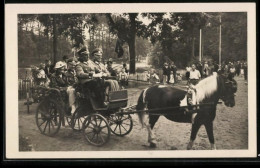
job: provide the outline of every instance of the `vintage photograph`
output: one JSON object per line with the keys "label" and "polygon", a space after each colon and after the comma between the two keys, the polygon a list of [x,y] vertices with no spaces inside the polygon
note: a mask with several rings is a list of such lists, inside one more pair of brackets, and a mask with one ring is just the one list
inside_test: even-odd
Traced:
{"label": "vintage photograph", "polygon": [[17,72],[16,76],[17,84],[18,121],[17,134],[18,152],[34,153],[40,152],[135,151],[161,151],[174,152],[178,151],[249,150],[249,121],[254,124],[255,120],[249,120],[249,98],[248,94],[250,85],[249,76],[250,68],[256,66],[249,66],[249,43],[248,14],[247,10],[229,11],[169,11],[153,12],[139,11],[109,12],[100,10],[96,12],[78,12],[65,10],[66,12],[52,12],[17,13],[16,17],[17,45],[17,58]]}

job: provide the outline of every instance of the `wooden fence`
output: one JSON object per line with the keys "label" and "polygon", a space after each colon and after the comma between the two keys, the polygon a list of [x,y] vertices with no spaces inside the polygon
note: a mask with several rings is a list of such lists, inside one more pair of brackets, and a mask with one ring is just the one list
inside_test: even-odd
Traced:
{"label": "wooden fence", "polygon": [[[32,96],[31,93],[31,88],[35,86],[33,79],[29,78],[25,79],[18,79],[19,87],[18,92],[18,96],[19,100],[28,98],[27,97],[27,92],[28,92],[30,97]],[[129,80],[132,81],[136,81],[147,82],[148,80],[146,75],[148,74],[145,71],[144,73],[140,73],[132,74],[129,75]],[[162,70],[159,70],[158,73],[158,75],[162,83],[163,76],[162,73]],[[185,72],[183,71],[179,71],[177,72],[183,75],[183,77],[185,77]],[[28,72],[27,76],[29,74]]]}
{"label": "wooden fence", "polygon": [[35,84],[34,83],[32,79],[18,79],[18,98],[19,100],[24,99],[28,98],[27,97],[27,93],[29,93],[29,97],[32,97],[31,92],[31,88],[34,87]]}

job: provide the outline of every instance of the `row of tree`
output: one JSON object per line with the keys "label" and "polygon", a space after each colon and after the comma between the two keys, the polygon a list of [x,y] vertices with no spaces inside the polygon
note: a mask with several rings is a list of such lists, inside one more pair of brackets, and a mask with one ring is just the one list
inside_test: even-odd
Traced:
{"label": "row of tree", "polygon": [[[247,59],[247,13],[140,13],[126,13],[118,14],[107,13],[105,14],[44,14],[18,15],[19,55],[19,60],[29,55],[41,57],[51,57],[55,63],[61,55],[72,52],[71,48],[77,48],[81,45],[87,45],[90,51],[96,47],[101,47],[104,53],[105,59],[112,57],[113,58],[119,57],[125,60],[129,60],[130,66],[130,73],[135,73],[135,63],[140,57],[150,56],[150,62],[155,66],[160,66],[166,61],[171,60],[180,66],[184,66],[198,57],[199,49],[199,30],[202,29],[202,52],[203,58],[210,58],[214,60],[218,60],[219,48],[219,26],[221,23],[222,29],[222,59],[227,60]],[[222,20],[219,19],[221,15]]]}

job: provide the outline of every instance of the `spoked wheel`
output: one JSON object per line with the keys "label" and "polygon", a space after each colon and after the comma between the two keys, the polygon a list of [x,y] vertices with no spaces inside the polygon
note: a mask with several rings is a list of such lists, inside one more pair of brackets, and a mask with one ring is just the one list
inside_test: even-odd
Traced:
{"label": "spoked wheel", "polygon": [[102,115],[98,114],[91,114],[93,115],[89,115],[85,120],[83,124],[83,133],[86,140],[91,144],[97,146],[101,146],[108,142],[110,137],[110,128],[107,121]]}
{"label": "spoked wheel", "polygon": [[109,123],[112,133],[118,136],[124,136],[130,133],[133,127],[133,123],[132,118],[130,115],[113,115],[109,116],[109,120],[108,118]]}
{"label": "spoked wheel", "polygon": [[73,130],[77,131],[81,131],[83,128],[83,123],[86,117],[87,116],[83,116],[79,114],[79,110],[76,110],[73,114],[71,120],[71,125],[70,125]]}
{"label": "spoked wheel", "polygon": [[57,104],[53,101],[48,100],[46,101],[42,101],[39,105],[36,112],[36,122],[37,126],[42,134],[49,136],[53,136],[59,131],[61,124],[61,114],[57,107]]}

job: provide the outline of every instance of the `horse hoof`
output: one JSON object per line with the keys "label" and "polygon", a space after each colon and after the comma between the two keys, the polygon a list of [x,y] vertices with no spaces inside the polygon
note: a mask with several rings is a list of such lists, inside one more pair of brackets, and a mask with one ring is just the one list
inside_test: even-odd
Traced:
{"label": "horse hoof", "polygon": [[192,150],[192,147],[188,146],[187,149],[188,150]]}
{"label": "horse hoof", "polygon": [[179,150],[177,148],[173,146],[172,148],[171,146],[171,150]]}
{"label": "horse hoof", "polygon": [[212,144],[211,145],[211,150],[217,150],[216,147],[216,145]]}
{"label": "horse hoof", "polygon": [[193,144],[193,142],[189,142],[187,146],[187,150],[192,150]]}
{"label": "horse hoof", "polygon": [[150,145],[151,148],[156,148],[157,145],[156,144],[151,142]]}

